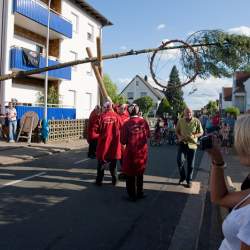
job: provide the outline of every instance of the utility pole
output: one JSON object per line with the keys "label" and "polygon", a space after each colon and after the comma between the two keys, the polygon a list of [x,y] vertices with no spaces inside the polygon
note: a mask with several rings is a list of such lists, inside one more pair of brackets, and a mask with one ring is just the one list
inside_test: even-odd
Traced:
{"label": "utility pole", "polygon": [[[47,28],[46,45],[46,67],[48,67],[49,47],[49,41],[50,23],[50,12],[51,0],[49,0],[48,5],[48,11]],[[44,118],[47,122],[47,108],[48,90],[48,71],[46,71],[45,74],[44,91]]]}

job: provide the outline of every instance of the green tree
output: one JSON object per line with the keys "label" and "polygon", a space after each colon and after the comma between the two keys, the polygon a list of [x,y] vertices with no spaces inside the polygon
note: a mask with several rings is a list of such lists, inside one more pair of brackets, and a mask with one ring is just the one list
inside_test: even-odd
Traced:
{"label": "green tree", "polygon": [[106,89],[109,96],[113,102],[113,103],[118,104],[122,104],[127,102],[127,99],[124,97],[118,94],[118,89],[116,85],[107,74],[104,74],[103,81]]}
{"label": "green tree", "polygon": [[142,113],[147,116],[150,110],[153,106],[154,104],[152,98],[148,96],[144,96],[144,97],[139,98],[134,101],[134,103],[135,103],[139,106]]}
{"label": "green tree", "polygon": [[168,100],[165,98],[163,98],[159,106],[156,114],[159,116],[163,116],[163,113],[170,113],[171,111],[171,107]]}
{"label": "green tree", "polygon": [[182,113],[186,105],[183,98],[183,92],[180,86],[181,82],[179,77],[179,73],[175,65],[173,67],[170,73],[169,80],[166,90],[164,92],[165,96],[169,103],[172,108],[171,111],[171,115],[177,115],[178,113]]}
{"label": "green tree", "polygon": [[225,113],[233,114],[236,118],[240,113],[240,110],[236,107],[233,106],[229,107],[225,109]]}
{"label": "green tree", "polygon": [[219,109],[218,102],[216,101],[209,101],[209,102],[206,106],[206,107],[208,114],[211,114],[212,115],[216,113]]}
{"label": "green tree", "polygon": [[[249,69],[250,55],[250,39],[248,36],[232,34],[227,33],[220,30],[203,30],[196,32],[189,37],[187,41],[190,44],[209,44],[209,46],[202,46],[196,47],[196,51],[199,59],[199,76],[202,78],[207,78],[211,75],[215,77],[231,77],[235,71],[243,71]],[[188,76],[192,76],[195,71],[195,66],[194,62],[195,58],[191,52],[185,49],[182,49],[182,60],[183,68],[185,72]]]}
{"label": "green tree", "polygon": [[[50,104],[59,104],[59,98],[60,96],[57,89],[56,89],[53,85],[48,88],[47,103]],[[44,103],[44,93],[40,92],[38,93],[38,97],[37,99],[38,103]]]}

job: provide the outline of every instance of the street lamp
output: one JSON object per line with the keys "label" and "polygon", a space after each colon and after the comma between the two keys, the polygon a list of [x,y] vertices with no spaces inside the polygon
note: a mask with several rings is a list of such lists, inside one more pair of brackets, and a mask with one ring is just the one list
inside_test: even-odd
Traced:
{"label": "street lamp", "polygon": [[[46,65],[44,66],[48,67],[48,63],[49,49],[49,38],[50,22],[50,12],[51,0],[49,0],[48,5],[48,11],[47,28],[46,45]],[[46,71],[45,74],[44,92],[44,118],[46,122],[47,120],[47,107],[48,91],[48,71]]]}

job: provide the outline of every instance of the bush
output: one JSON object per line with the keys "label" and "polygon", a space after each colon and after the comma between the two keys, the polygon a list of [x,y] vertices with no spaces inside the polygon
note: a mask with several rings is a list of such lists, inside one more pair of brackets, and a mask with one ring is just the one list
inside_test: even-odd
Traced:
{"label": "bush", "polygon": [[236,118],[240,113],[239,109],[236,107],[232,106],[230,107],[229,107],[225,109],[225,113],[233,114]]}
{"label": "bush", "polygon": [[144,97],[139,98],[134,101],[134,103],[135,103],[139,106],[142,113],[147,116],[150,110],[153,106],[154,104],[152,98],[148,96],[144,96]]}

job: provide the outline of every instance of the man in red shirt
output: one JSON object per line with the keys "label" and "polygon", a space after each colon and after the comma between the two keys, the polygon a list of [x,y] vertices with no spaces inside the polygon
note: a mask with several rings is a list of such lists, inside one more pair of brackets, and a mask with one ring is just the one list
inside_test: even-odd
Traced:
{"label": "man in red shirt", "polygon": [[143,118],[138,116],[139,112],[139,107],[135,104],[131,104],[128,109],[130,115],[130,119],[124,123],[121,132],[121,143],[126,146],[124,151],[122,167],[122,172],[126,174],[126,186],[127,192],[131,201],[137,201],[135,200],[144,197],[143,188],[143,176],[146,166],[148,155],[148,150],[147,141],[150,136],[149,127],[147,122]]}
{"label": "man in red shirt", "polygon": [[99,105],[98,104],[92,112],[91,113],[88,122],[88,129],[87,140],[89,144],[89,148],[88,155],[89,158],[96,158],[96,151],[98,136],[99,136],[98,131],[98,127],[100,115],[101,109]]}
{"label": "man in red shirt", "polygon": [[115,185],[117,180],[116,173],[116,164],[117,160],[121,159],[121,150],[120,137],[121,121],[118,115],[113,111],[111,102],[106,102],[104,105],[104,112],[100,116],[98,130],[99,137],[98,138],[97,152],[96,155],[98,162],[97,171],[96,184],[101,185],[103,180],[104,174],[104,169],[106,164],[109,164],[109,168],[112,178],[112,184]]}

